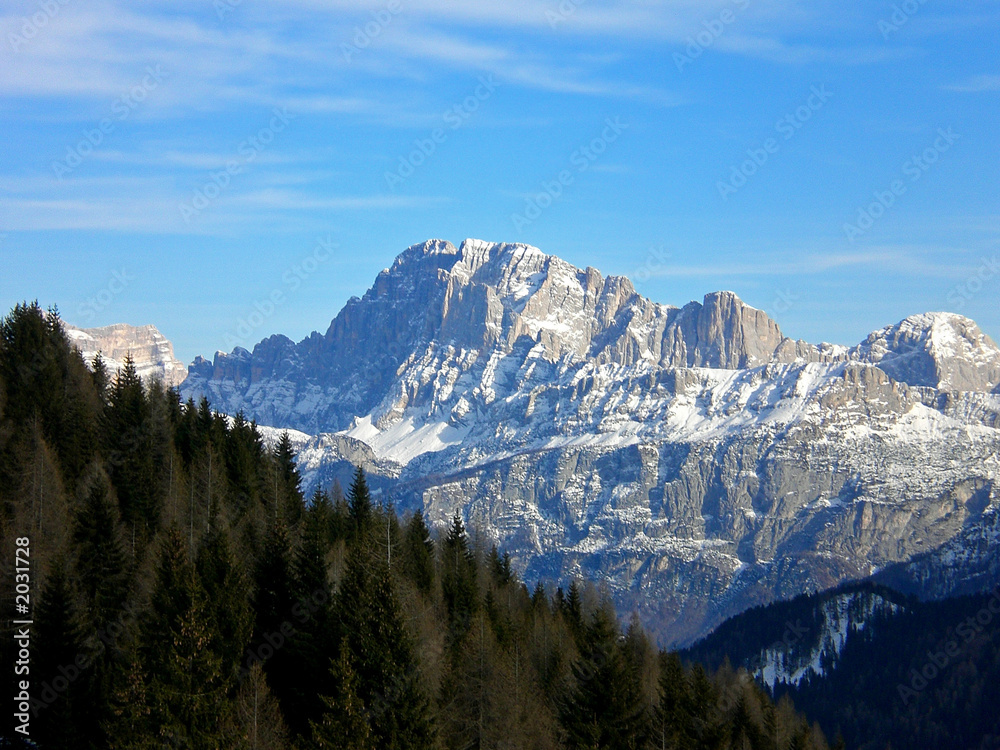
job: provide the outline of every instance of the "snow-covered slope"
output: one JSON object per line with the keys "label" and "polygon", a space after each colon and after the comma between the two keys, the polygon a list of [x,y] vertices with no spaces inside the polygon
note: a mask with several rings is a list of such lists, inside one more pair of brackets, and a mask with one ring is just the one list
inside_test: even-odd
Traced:
{"label": "snow-covered slope", "polygon": [[934,550],[955,538],[997,505],[1000,396],[996,395],[1000,349],[967,318],[940,313],[913,317],[873,334],[853,349],[790,340],[766,314],[744,304],[731,292],[717,292],[677,309],[640,297],[627,279],[580,269],[530,246],[466,240],[460,247],[436,239],[405,250],[361,299],[351,299],[326,330],[297,343],[276,335],[247,350],[196,361],[181,389],[184,397],[206,395],[220,410],[310,434],[298,454],[309,483],[329,481],[349,460],[394,481],[394,499],[404,507],[421,506],[433,521],[444,523],[456,509],[508,549],[528,577],[585,575],[606,580],[624,609],[636,609],[665,642],[686,643],[747,606],[830,586]]}
{"label": "snow-covered slope", "polygon": [[804,680],[825,676],[829,670],[835,669],[840,656],[849,639],[858,636],[873,619],[892,617],[904,610],[903,605],[873,591],[855,590],[835,594],[822,601],[818,606],[819,627],[803,628],[800,633],[792,626],[792,638],[775,642],[762,650],[753,661],[753,676],[772,690],[779,684],[799,686]]}

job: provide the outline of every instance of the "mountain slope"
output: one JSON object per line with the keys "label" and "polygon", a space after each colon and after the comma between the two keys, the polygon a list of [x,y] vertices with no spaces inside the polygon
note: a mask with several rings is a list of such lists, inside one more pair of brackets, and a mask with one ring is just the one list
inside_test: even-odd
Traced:
{"label": "mountain slope", "polygon": [[995,709],[1000,693],[1000,631],[996,627],[1000,604],[997,592],[923,603],[878,585],[867,582],[750,610],[730,620],[683,655],[712,669],[727,659],[735,666],[745,666],[778,697],[786,694],[831,736],[842,733],[848,747],[870,750],[937,747],[990,750],[1000,744],[1000,718]]}
{"label": "mountain slope", "polygon": [[403,507],[422,507],[433,522],[443,523],[457,510],[506,548],[529,577],[564,578],[578,574],[606,581],[623,609],[635,609],[665,643],[688,643],[746,607],[830,586],[939,548],[995,511],[1000,399],[995,393],[1000,350],[966,318],[942,313],[915,316],[873,335],[853,349],[790,340],[767,315],[723,291],[677,309],[638,296],[629,280],[580,269],[529,246],[467,240],[459,247],[436,240],[406,249],[363,297],[350,300],[324,334],[315,333],[297,344],[281,336],[193,365],[181,391],[231,414],[241,410],[265,425],[295,428],[314,435],[299,452],[300,465],[312,484],[343,473],[345,462],[362,460],[374,474],[393,478],[393,498]]}

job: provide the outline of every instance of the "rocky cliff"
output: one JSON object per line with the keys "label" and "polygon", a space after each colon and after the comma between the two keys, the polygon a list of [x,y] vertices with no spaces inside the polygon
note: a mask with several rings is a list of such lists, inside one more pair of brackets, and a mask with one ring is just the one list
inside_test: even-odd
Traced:
{"label": "rocky cliff", "polygon": [[122,366],[127,355],[131,354],[138,373],[144,380],[156,377],[169,387],[180,385],[187,375],[187,368],[174,355],[172,343],[152,325],[138,326],[117,324],[98,328],[82,329],[69,325],[64,326],[71,343],[80,350],[88,365],[99,351],[111,375]]}
{"label": "rocky cliff", "polygon": [[207,397],[221,410],[312,434],[298,455],[309,482],[326,480],[360,457],[377,477],[392,477],[393,499],[404,507],[421,507],[438,523],[457,510],[510,551],[525,576],[561,579],[579,575],[606,581],[623,609],[635,609],[665,643],[689,643],[726,618],[751,606],[826,587],[935,552],[995,521],[1000,415],[1000,350],[970,319],[944,313],[918,315],[874,333],[853,349],[790,340],[766,314],[721,291],[677,309],[640,297],[627,279],[580,268],[528,246],[467,240],[459,247],[437,240],[407,248],[362,297],[351,299],[325,332],[296,343],[281,336],[192,365],[182,395]]}

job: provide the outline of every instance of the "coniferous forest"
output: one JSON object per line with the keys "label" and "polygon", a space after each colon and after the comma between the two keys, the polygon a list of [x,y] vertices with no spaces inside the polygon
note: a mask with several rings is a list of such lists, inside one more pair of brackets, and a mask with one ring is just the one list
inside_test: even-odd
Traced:
{"label": "coniferous forest", "polygon": [[723,665],[714,675],[655,648],[633,615],[626,627],[600,588],[575,581],[564,588],[520,580],[507,556],[455,516],[447,528],[433,531],[420,512],[398,516],[388,498],[371,496],[361,467],[346,490],[335,484],[305,498],[287,435],[270,446],[243,416],[223,417],[207,401],[182,403],[174,391],[140,380],[131,364],[110,373],[99,359],[86,364],[64,334],[57,312],[24,303],[0,322],[0,485],[4,594],[3,673],[13,696],[18,647],[10,633],[14,605],[15,545],[29,539],[31,580],[30,745],[7,710],[0,745],[48,748],[337,748],[347,750],[430,748],[622,748],[728,748],[776,750],[829,747],[786,698],[776,704],[745,674]]}

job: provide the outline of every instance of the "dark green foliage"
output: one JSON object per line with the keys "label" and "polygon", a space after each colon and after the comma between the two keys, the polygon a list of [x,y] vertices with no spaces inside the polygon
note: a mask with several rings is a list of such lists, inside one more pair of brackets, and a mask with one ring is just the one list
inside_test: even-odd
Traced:
{"label": "dark green foliage", "polygon": [[349,490],[347,500],[352,534],[357,537],[362,536],[367,530],[372,518],[372,504],[370,494],[365,475],[361,467],[356,467],[353,481]]}
{"label": "dark green foliage", "polygon": [[402,552],[404,573],[420,592],[426,595],[430,594],[434,579],[434,545],[424,519],[422,511],[418,509],[410,518],[406,525]]}
{"label": "dark green foliage", "polygon": [[162,446],[158,444],[158,431],[154,428],[152,398],[148,395],[136,371],[131,357],[127,356],[123,368],[117,372],[109,389],[102,427],[104,457],[109,476],[117,494],[122,522],[144,541],[157,526],[162,499],[159,483],[162,466]]}
{"label": "dark green foliage", "polygon": [[76,577],[82,597],[82,614],[87,627],[97,630],[105,629],[116,620],[128,595],[128,578],[127,557],[121,535],[116,507],[111,498],[109,489],[103,476],[97,474],[91,482],[77,515],[73,536],[76,551],[75,560]]}
{"label": "dark green foliage", "polygon": [[336,607],[339,614],[339,633],[355,661],[358,678],[358,693],[368,710],[370,727],[378,748],[427,747],[432,737],[428,703],[420,688],[419,669],[391,584],[388,569],[364,547],[357,547],[351,552],[336,600]]}
{"label": "dark green foliage", "polygon": [[157,578],[149,611],[144,618],[141,656],[152,721],[166,740],[182,746],[211,748],[221,741],[221,724],[230,681],[223,672],[223,659],[219,652],[221,644],[204,590],[194,566],[188,558],[186,543],[175,528],[170,528],[163,539]]}
{"label": "dark green foliage", "polygon": [[458,644],[468,629],[472,617],[478,609],[478,580],[475,556],[470,548],[464,525],[460,515],[456,512],[442,546],[441,558],[443,597],[448,617],[449,631],[452,644]]}
{"label": "dark green foliage", "polygon": [[285,714],[290,728],[293,732],[306,733],[310,723],[322,715],[324,705],[320,697],[330,693],[332,688],[329,666],[330,655],[336,652],[335,624],[331,611],[331,597],[325,555],[328,547],[326,521],[322,504],[312,506],[305,514],[302,537],[295,555],[293,569],[293,590],[296,601],[292,606],[291,614],[294,621],[294,633],[288,636],[286,648],[289,669],[293,679]]}
{"label": "dark green foliage", "polygon": [[313,741],[320,750],[376,750],[375,740],[362,702],[358,695],[358,684],[349,647],[345,639],[341,644],[339,657],[330,670],[333,690],[329,696],[323,696],[322,701],[326,709],[320,722],[311,721]]}
{"label": "dark green foliage", "polygon": [[55,448],[67,478],[76,481],[94,455],[95,422],[92,417],[99,404],[92,378],[78,352],[70,348],[57,311],[53,308],[45,314],[36,303],[18,305],[0,324],[0,376],[3,380],[5,392],[5,416],[10,422],[39,429],[47,442]]}
{"label": "dark green foliage", "polygon": [[567,747],[577,749],[621,747],[630,750],[643,747],[648,733],[647,707],[643,702],[639,676],[629,664],[619,640],[620,632],[612,611],[602,607],[594,612],[582,635],[582,656],[573,666],[573,683],[561,706],[560,717],[567,734]]}
{"label": "dark green foliage", "polygon": [[294,452],[287,432],[282,432],[278,442],[275,447],[272,458],[275,468],[277,488],[276,497],[276,502],[288,523],[294,523],[298,521],[301,515],[303,503],[301,484],[302,480],[294,460]]}
{"label": "dark green foliage", "polygon": [[244,568],[235,556],[228,533],[218,529],[208,536],[198,554],[196,565],[200,580],[206,595],[208,611],[215,625],[215,638],[211,648],[220,655],[222,675],[228,680],[234,678],[240,667],[241,658],[250,640],[254,620],[249,601],[250,585]]}

